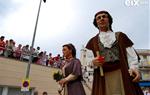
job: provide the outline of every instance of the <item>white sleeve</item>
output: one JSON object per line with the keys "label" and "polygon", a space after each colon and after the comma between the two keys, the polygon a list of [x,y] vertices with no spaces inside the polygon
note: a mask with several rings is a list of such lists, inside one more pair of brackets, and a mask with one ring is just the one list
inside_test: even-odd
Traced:
{"label": "white sleeve", "polygon": [[77,79],[77,76],[73,75],[74,74],[70,74],[65,78],[67,81],[71,81]]}
{"label": "white sleeve", "polygon": [[127,57],[130,70],[131,69],[138,69],[139,66],[138,57],[133,47],[130,47],[126,48],[127,53]]}
{"label": "white sleeve", "polygon": [[95,66],[92,62],[93,59],[95,58],[93,53],[92,50],[86,49],[86,62],[88,66],[93,68],[97,68],[97,66]]}

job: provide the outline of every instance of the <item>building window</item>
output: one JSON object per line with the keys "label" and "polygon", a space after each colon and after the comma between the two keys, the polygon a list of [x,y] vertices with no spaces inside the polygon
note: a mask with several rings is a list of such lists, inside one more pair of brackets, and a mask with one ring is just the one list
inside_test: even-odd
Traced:
{"label": "building window", "polygon": [[2,93],[3,87],[0,87],[0,95],[2,95]]}
{"label": "building window", "polygon": [[[23,94],[25,93],[21,92],[21,88],[9,88],[8,91],[8,95],[25,95]],[[30,91],[25,94],[26,95],[31,95],[31,91]]]}

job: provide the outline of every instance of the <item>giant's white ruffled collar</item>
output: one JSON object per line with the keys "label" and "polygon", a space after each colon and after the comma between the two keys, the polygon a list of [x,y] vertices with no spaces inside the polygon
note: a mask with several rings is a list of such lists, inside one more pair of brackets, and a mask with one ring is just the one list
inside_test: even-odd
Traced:
{"label": "giant's white ruffled collar", "polygon": [[105,46],[103,47],[111,48],[113,44],[116,40],[115,33],[111,31],[107,31],[107,32],[100,31],[99,36],[100,38],[100,42]]}

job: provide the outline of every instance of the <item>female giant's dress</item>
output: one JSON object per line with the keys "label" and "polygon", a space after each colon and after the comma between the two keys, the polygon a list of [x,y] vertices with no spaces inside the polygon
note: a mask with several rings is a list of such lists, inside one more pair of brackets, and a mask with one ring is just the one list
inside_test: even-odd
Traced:
{"label": "female giant's dress", "polygon": [[82,79],[82,75],[81,64],[79,60],[79,59],[74,58],[72,59],[68,61],[67,60],[63,68],[64,74],[65,72],[65,77],[66,77],[71,74],[75,76],[76,76],[76,78],[70,81],[66,84],[66,87],[65,92],[68,92],[64,94],[67,95],[85,95],[85,93],[82,83],[81,84]]}

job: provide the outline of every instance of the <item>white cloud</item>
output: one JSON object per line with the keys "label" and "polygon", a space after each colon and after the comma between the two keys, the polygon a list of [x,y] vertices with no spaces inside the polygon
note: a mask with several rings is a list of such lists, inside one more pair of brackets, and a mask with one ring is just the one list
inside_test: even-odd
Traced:
{"label": "white cloud", "polygon": [[[47,0],[47,2],[46,3],[42,3],[41,9],[35,42],[35,46],[36,46],[40,45],[43,50],[47,50],[49,52],[53,52],[54,54],[61,53],[61,46],[66,43],[72,42],[77,47],[77,51],[79,54],[81,46],[86,44],[89,39],[90,38],[95,35],[98,31],[93,25],[92,23],[94,14],[98,11],[103,9],[109,11],[113,17],[114,21],[113,26],[114,30],[116,31],[120,30],[126,33],[135,42],[135,48],[150,48],[150,45],[148,45],[148,41],[150,37],[148,37],[147,33],[149,33],[148,27],[147,23],[143,24],[144,23],[140,24],[139,22],[147,22],[148,16],[149,15],[145,13],[148,11],[148,5],[145,4],[145,5],[129,7],[124,4],[125,0],[110,0],[112,1],[104,0],[97,0],[93,1],[89,0]],[[14,5],[16,6],[9,6],[13,8],[13,10],[2,20],[4,21],[0,27],[2,27],[0,29],[1,35],[5,35],[7,39],[12,38],[17,41],[15,42],[18,43],[22,43],[23,45],[28,44],[30,45],[31,43],[34,30],[37,12],[38,10],[39,0],[13,0]],[[140,39],[142,38],[141,42],[139,44],[139,39]]]}

